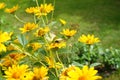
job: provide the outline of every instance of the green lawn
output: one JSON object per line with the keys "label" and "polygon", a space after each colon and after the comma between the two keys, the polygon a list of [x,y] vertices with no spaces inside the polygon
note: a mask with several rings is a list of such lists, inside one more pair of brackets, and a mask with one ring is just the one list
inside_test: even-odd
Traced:
{"label": "green lawn", "polygon": [[109,77],[108,77],[103,80],[120,80],[120,71],[119,71],[115,73]]}
{"label": "green lawn", "polygon": [[[120,49],[120,29],[120,10],[119,8],[120,4],[120,0],[56,0],[56,4],[55,9],[54,18],[58,20],[60,18],[65,19],[68,23],[70,28],[73,28],[78,30],[78,35],[83,34],[88,34],[86,33],[94,34],[100,38],[101,40],[102,45],[106,48],[112,47]],[[26,7],[34,6],[35,4],[34,0],[0,0],[0,2],[5,2],[9,5],[6,6],[10,7],[13,5],[17,4],[19,5],[21,10],[19,10],[17,11],[17,15],[22,19],[26,21],[31,21],[31,15],[26,15],[28,14],[24,13],[24,9],[28,8]],[[12,30],[12,29],[16,30],[16,27],[20,27],[24,24],[22,24],[13,18],[14,17],[10,15],[5,13],[2,11],[0,11],[0,20],[1,24],[0,25],[0,29],[8,30]],[[119,76],[120,76],[117,72],[117,75],[114,75],[107,79],[104,80],[120,80]],[[118,78],[119,79],[114,79],[114,76]],[[49,0],[49,2],[52,2],[52,0]],[[41,2],[41,0],[38,1]],[[3,16],[4,15],[6,16]]]}
{"label": "green lawn", "polygon": [[78,0],[72,1],[74,0],[68,0],[63,3],[61,0],[56,2],[57,7],[56,8],[56,16],[58,17],[62,17],[66,19],[68,21],[74,24],[79,24],[80,26],[80,33],[94,33],[94,34],[99,36],[101,39],[104,46],[109,47],[111,46],[116,48],[120,48],[119,46],[120,44],[120,36],[119,38],[120,32],[120,11],[119,7],[120,5],[120,1],[118,0]]}

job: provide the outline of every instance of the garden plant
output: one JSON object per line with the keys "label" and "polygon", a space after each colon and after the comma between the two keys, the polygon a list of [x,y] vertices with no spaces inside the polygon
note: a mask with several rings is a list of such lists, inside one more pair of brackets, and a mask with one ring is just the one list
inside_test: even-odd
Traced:
{"label": "garden plant", "polygon": [[13,18],[18,20],[23,26],[16,28],[17,32],[6,31],[1,27],[5,27],[0,25],[0,80],[102,80],[102,73],[104,74],[107,70],[107,72],[117,70],[120,66],[120,50],[112,48],[108,49],[104,49],[101,44],[101,40],[93,34],[83,34],[78,37],[74,36],[78,33],[80,33],[77,29],[71,28],[66,24],[70,23],[68,22],[63,19],[56,20],[53,18],[54,14],[55,7],[55,0],[53,0],[53,3],[48,3],[44,0],[43,1],[42,3],[39,3],[38,0],[34,0],[34,3],[36,3],[36,6],[27,7],[25,10],[25,13],[31,16],[33,20],[27,21],[25,21],[17,16],[16,13],[20,8],[17,4],[10,8],[8,8],[7,4],[3,2],[0,2],[0,10],[5,12],[13,16]]}

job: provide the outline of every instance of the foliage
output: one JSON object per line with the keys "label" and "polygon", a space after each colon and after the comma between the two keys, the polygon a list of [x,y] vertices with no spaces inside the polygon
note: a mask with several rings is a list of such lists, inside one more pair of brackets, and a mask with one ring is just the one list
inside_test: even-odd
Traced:
{"label": "foliage", "polygon": [[[77,62],[81,64],[85,64],[85,63],[89,65],[93,65],[97,66],[102,69],[103,69],[103,72],[105,70],[118,69],[120,68],[120,64],[119,66],[120,61],[119,56],[120,58],[119,52],[120,54],[120,50],[112,48],[108,49],[103,49],[103,47],[99,44],[93,45],[89,45],[81,44],[78,48],[78,43],[75,45],[77,45],[76,50],[79,50],[75,53],[78,55],[78,59],[74,60]],[[81,46],[83,47],[80,47]]]}

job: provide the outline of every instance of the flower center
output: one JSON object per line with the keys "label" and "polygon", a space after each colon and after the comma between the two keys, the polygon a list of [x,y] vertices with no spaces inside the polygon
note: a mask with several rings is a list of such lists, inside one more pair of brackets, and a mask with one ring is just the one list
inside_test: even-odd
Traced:
{"label": "flower center", "polygon": [[82,76],[78,79],[81,80],[86,80],[86,77],[84,76]]}
{"label": "flower center", "polygon": [[21,78],[19,77],[21,76],[17,74],[19,73],[14,72],[16,73],[13,73],[12,78],[17,79]]}

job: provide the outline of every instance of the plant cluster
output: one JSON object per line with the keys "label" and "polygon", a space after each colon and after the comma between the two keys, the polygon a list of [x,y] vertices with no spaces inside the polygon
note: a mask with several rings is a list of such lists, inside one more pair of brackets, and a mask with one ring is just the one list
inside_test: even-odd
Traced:
{"label": "plant cluster", "polygon": [[[5,12],[10,14],[23,24],[23,26],[19,28],[19,34],[15,34],[14,32],[10,32],[0,31],[0,79],[5,80],[97,80],[102,78],[103,77],[97,75],[97,70],[94,69],[111,68],[109,69],[114,68],[116,69],[120,67],[120,62],[119,55],[120,51],[112,48],[104,50],[99,46],[100,39],[96,37],[93,35],[88,34],[88,35],[83,34],[75,41],[74,37],[77,32],[77,30],[69,28],[65,28],[66,24],[67,24],[65,20],[61,19],[58,21],[53,21],[54,5],[45,3],[45,0],[43,2],[40,6],[37,0],[35,1],[37,6],[33,7],[26,8],[25,12],[32,15],[34,18],[33,17],[33,22],[26,22],[22,20],[16,15],[16,11],[19,9],[19,5],[14,6],[11,8],[6,8],[5,7],[6,3],[0,3],[0,9],[1,9],[5,8],[5,11]],[[53,30],[53,26],[56,26],[63,27],[65,29]],[[48,15],[49,17],[51,13],[51,19],[48,19]]]}

